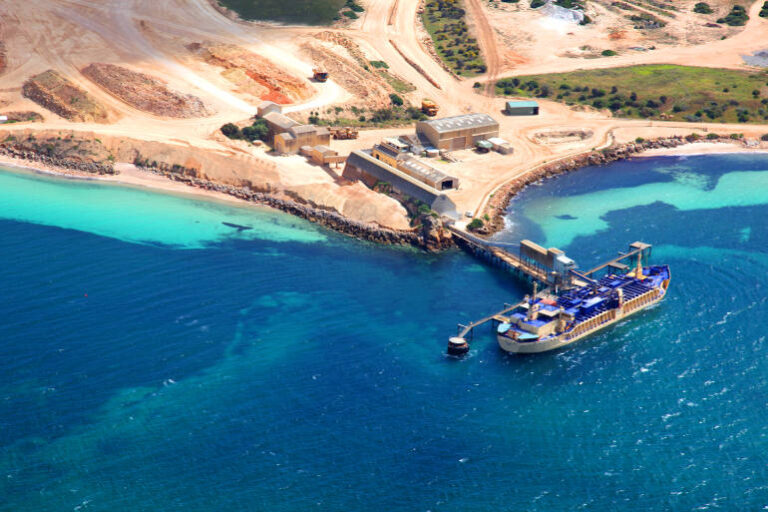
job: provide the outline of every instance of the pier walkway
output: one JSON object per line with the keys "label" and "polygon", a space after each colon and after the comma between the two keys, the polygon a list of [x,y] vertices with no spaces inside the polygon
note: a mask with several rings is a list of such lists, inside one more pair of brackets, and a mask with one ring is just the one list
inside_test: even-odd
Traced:
{"label": "pier walkway", "polygon": [[[530,280],[546,286],[550,285],[549,274],[551,270],[544,266],[530,263],[510,250],[520,249],[518,244],[490,241],[474,235],[450,224],[447,228],[462,246],[476,255],[484,257],[498,266],[502,267]],[[576,277],[571,280],[573,286],[583,286],[588,283],[582,279]]]}

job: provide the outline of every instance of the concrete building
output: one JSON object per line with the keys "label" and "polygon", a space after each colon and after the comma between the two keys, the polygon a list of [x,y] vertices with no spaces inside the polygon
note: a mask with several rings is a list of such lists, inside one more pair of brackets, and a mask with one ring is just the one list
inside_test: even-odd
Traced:
{"label": "concrete building", "polygon": [[499,123],[487,114],[474,113],[418,122],[416,126],[417,135],[427,139],[435,148],[443,150],[460,150],[474,147],[477,141],[499,136]]}
{"label": "concrete building", "polygon": [[506,101],[505,113],[508,115],[514,116],[539,115],[539,104],[535,101]]}
{"label": "concrete building", "polygon": [[492,149],[502,154],[512,154],[514,150],[512,146],[505,140],[498,137],[488,138],[488,142],[492,144]]}
{"label": "concrete building", "polygon": [[458,188],[459,179],[446,174],[415,158],[407,153],[409,145],[399,139],[384,139],[381,143],[374,145],[371,151],[371,156],[382,162],[403,172],[425,184],[437,190],[447,190]]}
{"label": "concrete building", "polygon": [[330,145],[331,132],[326,128],[310,125],[304,125],[282,114],[282,107],[274,102],[264,101],[257,108],[258,116],[265,121],[269,130],[269,137],[276,152],[282,154],[295,154],[299,152],[302,146]]}
{"label": "concrete building", "polygon": [[282,106],[274,102],[270,101],[262,101],[257,107],[257,116],[263,118],[266,114],[274,112],[282,113]]}
{"label": "concrete building", "polygon": [[363,151],[353,151],[347,159],[343,174],[345,178],[352,180],[360,180],[370,187],[381,181],[388,183],[397,191],[403,194],[419,200],[427,204],[435,212],[455,219],[459,217],[455,203],[445,194],[402,171],[382,161]]}
{"label": "concrete building", "polygon": [[[296,122],[296,126],[289,127],[287,131],[274,135],[273,146],[276,152],[282,154],[297,154],[302,146],[315,146],[322,145],[326,146],[330,144],[330,131],[324,127],[319,127],[312,125],[300,125]],[[276,114],[268,114],[269,117]]]}

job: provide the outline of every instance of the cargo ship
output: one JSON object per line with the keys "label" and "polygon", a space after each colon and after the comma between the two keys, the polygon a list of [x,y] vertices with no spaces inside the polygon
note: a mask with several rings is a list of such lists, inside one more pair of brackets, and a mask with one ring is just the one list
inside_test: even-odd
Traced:
{"label": "cargo ship", "polygon": [[625,273],[609,273],[596,280],[583,273],[576,273],[581,285],[558,294],[547,292],[524,299],[516,308],[505,315],[496,332],[498,343],[503,350],[510,353],[539,353],[564,347],[620,321],[659,302],[665,297],[671,278],[670,268],[666,265],[643,266],[641,255],[637,254],[637,266]]}

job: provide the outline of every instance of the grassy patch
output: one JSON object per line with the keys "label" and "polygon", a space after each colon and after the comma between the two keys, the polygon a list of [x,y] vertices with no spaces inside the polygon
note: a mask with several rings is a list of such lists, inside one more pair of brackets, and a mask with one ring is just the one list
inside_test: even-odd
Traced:
{"label": "grassy patch", "polygon": [[324,25],[331,24],[338,15],[339,10],[345,5],[345,0],[293,0],[289,2],[282,0],[218,0],[221,5],[239,14],[243,19],[252,20],[270,20],[291,23],[298,23],[314,25]]}
{"label": "grassy patch", "polygon": [[421,16],[426,29],[435,44],[435,48],[440,58],[456,73],[463,76],[472,76],[486,71],[486,66],[480,54],[480,50],[476,38],[470,37],[465,19],[466,13],[460,0],[428,0]]}
{"label": "grassy patch", "polygon": [[401,93],[408,93],[416,90],[416,87],[411,83],[401,79],[392,74],[385,70],[380,70],[378,73],[383,77],[396,92]]}
{"label": "grassy patch", "polygon": [[496,83],[497,94],[512,96],[524,96],[548,98],[572,105],[587,105],[600,109],[610,109],[617,117],[662,119],[695,122],[755,122],[764,123],[768,118],[768,73],[668,65],[648,65],[541,75],[522,76],[500,80]]}

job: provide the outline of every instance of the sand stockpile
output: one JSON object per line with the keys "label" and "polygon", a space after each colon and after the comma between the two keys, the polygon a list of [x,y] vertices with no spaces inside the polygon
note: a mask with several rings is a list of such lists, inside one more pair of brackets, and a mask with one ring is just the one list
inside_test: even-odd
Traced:
{"label": "sand stockpile", "polygon": [[186,47],[209,64],[223,68],[222,76],[237,86],[241,92],[248,94],[263,100],[273,101],[280,104],[289,104],[309,98],[314,92],[308,82],[286,73],[269,60],[235,45],[205,42],[191,44]]}
{"label": "sand stockpile", "polygon": [[167,88],[166,84],[159,80],[142,73],[136,72],[116,65],[100,63],[94,63],[81,70],[82,74],[111,94],[136,109],[159,116],[175,118],[186,118],[203,117],[211,114],[200,99],[192,95],[175,92]]}
{"label": "sand stockpile", "polygon": [[23,95],[41,106],[68,120],[78,122],[99,122],[104,123],[109,122],[109,111],[85,91],[79,88],[62,75],[52,69],[29,78],[23,85],[22,90]]}

